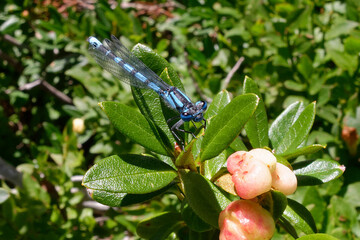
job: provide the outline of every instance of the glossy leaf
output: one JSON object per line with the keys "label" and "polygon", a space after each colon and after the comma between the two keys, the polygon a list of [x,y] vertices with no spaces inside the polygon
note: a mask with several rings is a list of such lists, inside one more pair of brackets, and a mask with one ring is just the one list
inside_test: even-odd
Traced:
{"label": "glossy leaf", "polygon": [[298,236],[300,232],[302,232],[306,234],[311,234],[317,232],[315,222],[310,212],[301,204],[291,199],[288,199],[288,205],[284,212],[284,213],[282,217],[288,221],[293,226],[297,233]]}
{"label": "glossy leaf", "polygon": [[221,211],[231,202],[222,191],[211,182],[206,179],[202,176],[194,172],[181,172],[181,177],[182,181],[183,181],[186,199],[189,205],[198,216],[204,221],[214,227],[218,228],[218,218]]}
{"label": "glossy leaf", "polygon": [[103,110],[107,115],[109,119],[115,127],[115,128],[135,142],[154,152],[165,155],[169,155],[168,151],[166,151],[166,148],[163,144],[159,139],[165,138],[166,139],[156,126],[150,122],[141,114],[134,109],[123,104],[115,102],[101,102],[100,105]]}
{"label": "glossy leaf", "polygon": [[[314,119],[315,115],[315,103],[311,103],[302,111],[298,111],[300,107],[300,104],[293,104],[288,107],[289,111],[285,110],[275,121],[270,129],[270,135],[275,136],[274,141],[277,144],[273,146],[276,154],[280,154],[289,152],[294,150],[305,140],[309,133],[313,124]],[[273,132],[275,131],[280,131],[277,133]],[[283,130],[286,129],[286,131]]]}
{"label": "glossy leaf", "polygon": [[[165,134],[168,140],[168,145],[172,145],[175,141],[173,136],[167,123],[167,119],[179,114],[173,110],[168,108],[155,91],[148,89],[143,89],[132,87],[132,91],[135,101],[141,112],[147,119],[151,119]],[[166,68],[163,73],[160,75],[162,79],[169,79],[168,72]]]}
{"label": "glossy leaf", "polygon": [[280,154],[278,155],[286,159],[293,159],[299,156],[304,155],[312,154],[317,152],[326,148],[326,146],[319,144],[315,144],[311,145],[295,149],[296,150],[286,152],[286,153]]}
{"label": "glossy leaf", "polygon": [[294,172],[297,176],[299,186],[313,185],[317,185],[328,182],[339,177],[343,174],[343,170],[338,162],[333,160],[323,159],[316,160],[306,161],[296,163],[292,165]]}
{"label": "glossy leaf", "polygon": [[284,132],[281,130],[286,129],[287,129],[293,124],[300,114],[304,109],[303,103],[301,102],[295,102],[286,108],[275,120],[272,124],[269,130],[269,137],[273,148],[275,148],[279,146],[283,138]]}
{"label": "glossy leaf", "polygon": [[205,113],[205,119],[208,119],[213,117],[217,115],[221,109],[225,107],[231,101],[229,92],[225,90],[223,90],[216,95],[211,103]]}
{"label": "glossy leaf", "polygon": [[201,232],[208,231],[212,229],[212,226],[203,221],[193,210],[187,203],[184,203],[183,206],[181,213],[183,219],[186,223],[188,227],[192,230],[197,232]]}
{"label": "glossy leaf", "polygon": [[225,108],[221,110],[218,114],[210,123],[206,130],[205,135],[201,147],[202,151],[200,157],[202,161],[215,157],[231,144],[234,140],[240,133],[243,127],[253,114],[258,104],[259,99],[256,95],[252,94],[244,94],[246,95],[241,95],[233,99]]}
{"label": "glossy leaf", "polygon": [[322,233],[317,233],[319,234],[311,234],[298,238],[298,240],[338,240],[338,238],[336,238],[330,235]]}
{"label": "glossy leaf", "polygon": [[113,192],[102,190],[93,190],[91,194],[91,197],[96,201],[102,204],[113,207],[119,207],[128,206],[150,200],[151,199],[161,194],[166,192],[171,186],[171,184],[170,184],[165,187],[156,191],[144,194],[133,194],[123,193]]}
{"label": "glossy leaf", "polygon": [[268,130],[268,123],[266,111],[264,103],[261,97],[261,94],[257,85],[254,80],[246,76],[245,78],[243,90],[244,93],[253,93],[257,95],[260,99],[257,107],[253,115],[246,124],[245,127],[246,133],[253,148],[262,148],[269,145]]}
{"label": "glossy leaf", "polygon": [[177,230],[178,228],[183,227],[182,221],[180,213],[172,212],[165,212],[160,214],[153,216],[140,222],[137,226],[136,231],[138,235],[142,238],[147,239],[152,239],[156,240],[167,239],[168,235],[172,232]]}
{"label": "glossy leaf", "polygon": [[83,185],[88,188],[96,190],[100,190],[115,193],[120,193],[143,194],[152,192],[160,189],[168,185],[177,175],[175,170],[163,162],[151,157],[136,155],[130,155],[118,156],[114,155],[103,159],[87,171],[83,180]]}

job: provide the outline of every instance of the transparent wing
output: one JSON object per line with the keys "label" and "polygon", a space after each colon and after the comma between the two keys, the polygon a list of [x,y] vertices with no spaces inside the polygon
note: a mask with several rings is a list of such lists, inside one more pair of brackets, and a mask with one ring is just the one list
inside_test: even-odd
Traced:
{"label": "transparent wing", "polygon": [[147,85],[140,81],[133,75],[129,74],[129,72],[125,71],[122,67],[118,65],[115,61],[96,49],[90,47],[88,51],[89,51],[90,54],[102,68],[109,72],[116,77],[122,81],[130,85],[142,88],[149,88]]}
{"label": "transparent wing", "polygon": [[163,81],[160,77],[149,68],[141,61],[128,50],[116,37],[112,35],[111,37],[111,41],[107,39],[104,40],[114,54],[121,58],[126,62],[133,66],[138,71],[148,78],[150,80],[149,81],[153,82],[163,90],[169,89],[169,85]]}
{"label": "transparent wing", "polygon": [[[142,62],[137,58],[124,46],[120,42],[116,37],[112,36],[112,41],[105,39],[105,44],[103,45],[106,49],[110,49],[112,53],[124,60],[125,62],[133,67],[150,81],[154,83],[163,90],[167,90],[170,86],[160,79],[162,78],[157,75]],[[133,86],[144,88],[150,88],[132,74],[131,74],[125,70],[117,63],[114,60],[97,49],[90,46],[89,48],[89,52],[99,65],[103,68],[122,81]]]}

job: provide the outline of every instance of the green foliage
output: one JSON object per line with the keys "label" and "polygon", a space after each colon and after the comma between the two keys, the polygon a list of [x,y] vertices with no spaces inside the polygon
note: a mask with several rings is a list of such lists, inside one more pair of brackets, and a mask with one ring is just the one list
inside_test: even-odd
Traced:
{"label": "green foliage", "polygon": [[[121,238],[183,239],[189,236],[195,239],[216,239],[218,235],[216,216],[234,197],[213,184],[225,171],[227,157],[234,151],[263,147],[274,149],[278,161],[291,165],[297,175],[300,186],[295,194],[288,197],[273,191],[266,198],[266,206],[281,227],[273,239],[284,239],[286,232],[301,239],[360,239],[358,214],[359,194],[358,138],[346,135],[346,126],[355,134],[360,132],[359,86],[360,18],[358,12],[360,5],[357,0],[337,1],[218,1],[178,1],[175,7],[166,1],[148,2],[153,8],[102,0],[93,4],[60,2],[6,0],[1,2],[0,25],[0,160],[12,165],[1,165],[0,169],[17,169],[17,177],[1,174],[3,179],[0,191],[0,239],[62,239]],[[188,144],[180,154],[174,147],[174,140],[166,120],[176,115],[151,90],[130,88],[99,68],[87,52],[86,38],[92,35],[107,39],[111,34],[117,35],[128,48],[140,42],[132,52],[168,83],[186,91],[192,99],[202,98],[210,103],[205,117],[208,121],[207,129],[197,131],[189,124],[184,128],[197,134],[196,140],[183,135]],[[91,196],[99,202],[122,210],[89,205],[76,176],[83,176],[84,185],[91,189]],[[85,121],[85,131],[77,134],[71,127],[74,117]],[[237,71],[229,76],[240,57],[246,58]],[[101,179],[102,173],[110,178]]]}

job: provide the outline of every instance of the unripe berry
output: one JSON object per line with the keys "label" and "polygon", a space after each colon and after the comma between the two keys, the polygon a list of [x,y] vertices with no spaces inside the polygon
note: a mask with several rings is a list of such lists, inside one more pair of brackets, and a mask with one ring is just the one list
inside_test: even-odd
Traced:
{"label": "unripe berry", "polygon": [[254,158],[254,159],[262,161],[269,169],[271,173],[275,171],[277,161],[276,157],[269,151],[265,149],[260,149],[253,149],[249,151],[249,154],[253,156]]}
{"label": "unripe berry", "polygon": [[271,188],[272,179],[271,174],[269,169],[263,162],[256,159],[249,153],[242,151],[232,154],[227,161],[227,166],[228,170],[232,176],[232,180],[235,186],[236,191],[239,196],[244,199],[251,199],[270,190]]}
{"label": "unripe berry", "polygon": [[269,212],[261,207],[259,204],[248,200],[238,200],[231,203],[220,213],[219,218],[220,235],[219,238],[221,240],[264,240],[271,239],[275,231],[275,224],[273,219]]}
{"label": "unripe berry", "polygon": [[290,194],[294,193],[297,187],[297,179],[293,171],[284,165],[280,163],[276,163],[276,169],[272,174],[272,186],[274,189],[279,191],[286,195],[290,195]]}

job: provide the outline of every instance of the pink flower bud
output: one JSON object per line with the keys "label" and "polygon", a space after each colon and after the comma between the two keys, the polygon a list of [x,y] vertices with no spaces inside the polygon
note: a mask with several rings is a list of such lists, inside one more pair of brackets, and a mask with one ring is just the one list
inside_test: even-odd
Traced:
{"label": "pink flower bud", "polygon": [[276,163],[276,169],[272,174],[272,186],[274,189],[279,191],[286,195],[290,195],[290,194],[294,193],[297,187],[297,179],[293,171],[284,165],[280,163]]}
{"label": "pink flower bud", "polygon": [[247,200],[238,200],[231,203],[220,213],[219,218],[220,235],[219,238],[221,240],[262,240],[271,239],[275,231],[275,224],[273,219],[271,215],[268,211],[264,209],[257,203]]}
{"label": "pink flower bud", "polygon": [[262,161],[269,169],[271,173],[275,171],[277,161],[276,157],[269,151],[265,149],[260,149],[260,148],[258,149],[253,149],[248,153],[251,154],[254,158],[254,159]]}
{"label": "pink flower bud", "polygon": [[233,154],[228,158],[227,162],[227,166],[228,170],[232,175],[232,180],[235,186],[236,191],[239,196],[244,199],[251,199],[270,190],[271,188],[272,179],[271,174],[269,169],[262,161],[256,160],[253,156],[246,152],[241,151]]}

